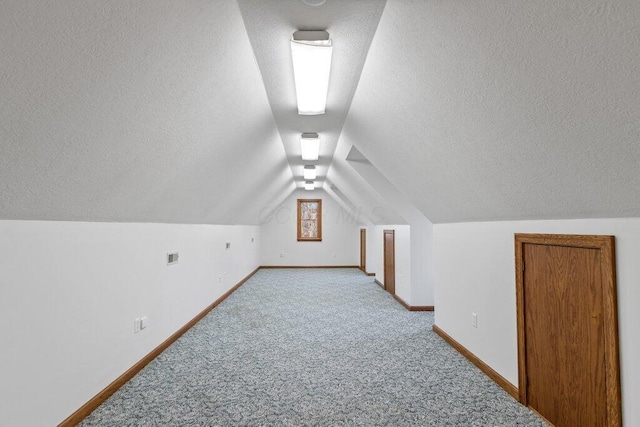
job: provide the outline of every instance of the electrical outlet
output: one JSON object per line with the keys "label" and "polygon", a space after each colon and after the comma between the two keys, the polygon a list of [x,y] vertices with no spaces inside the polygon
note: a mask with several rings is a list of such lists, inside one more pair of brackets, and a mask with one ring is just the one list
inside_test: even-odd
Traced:
{"label": "electrical outlet", "polygon": [[230,249],[231,245],[231,244],[230,242],[226,242],[226,249]]}
{"label": "electrical outlet", "polygon": [[477,328],[477,315],[476,313],[472,313],[472,327]]}
{"label": "electrical outlet", "polygon": [[286,258],[286,253],[280,253],[280,257],[282,258]]}
{"label": "electrical outlet", "polygon": [[140,332],[141,328],[141,320],[140,318],[136,318],[135,320],[134,318],[134,334]]}
{"label": "electrical outlet", "polygon": [[333,258],[336,258],[337,257],[337,253],[335,252],[333,252]]}

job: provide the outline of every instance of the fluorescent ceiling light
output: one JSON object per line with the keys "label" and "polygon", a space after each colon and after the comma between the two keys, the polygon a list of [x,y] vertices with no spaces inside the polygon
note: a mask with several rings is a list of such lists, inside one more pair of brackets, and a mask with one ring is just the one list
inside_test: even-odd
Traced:
{"label": "fluorescent ceiling light", "polygon": [[298,114],[303,115],[317,115],[325,113],[332,53],[332,42],[327,31],[296,31],[291,40],[291,49],[298,107]]}
{"label": "fluorescent ceiling light", "polygon": [[303,176],[305,180],[315,180],[317,175],[315,166],[309,165],[305,165],[303,171]]}
{"label": "fluorescent ceiling light", "polygon": [[313,181],[305,181],[304,186],[305,190],[314,190],[315,186]]}
{"label": "fluorescent ceiling light", "polygon": [[319,154],[319,135],[316,133],[303,133],[300,139],[302,158],[302,160],[318,160]]}

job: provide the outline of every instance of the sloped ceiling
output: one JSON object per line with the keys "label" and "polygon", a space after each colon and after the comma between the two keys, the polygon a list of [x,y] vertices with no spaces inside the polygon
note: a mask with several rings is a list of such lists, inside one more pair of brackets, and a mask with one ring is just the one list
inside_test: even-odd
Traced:
{"label": "sloped ceiling", "polygon": [[[287,158],[298,186],[302,187],[304,183],[302,170],[305,164],[301,159],[299,138],[302,132],[319,133],[321,141],[320,159],[315,163],[318,174],[316,188],[323,185],[343,125],[365,61],[367,52],[385,4],[385,0],[330,0],[319,6],[315,7],[302,0],[237,0],[257,62],[260,68],[271,107],[287,154]],[[298,30],[327,30],[333,42],[332,64],[327,101],[326,114],[309,116],[298,115],[290,45],[292,34]]]}
{"label": "sloped ceiling", "polygon": [[[20,219],[241,224],[257,224],[296,188],[302,168],[297,138],[300,132],[321,132],[323,140],[319,169],[324,189],[370,223],[403,223],[403,219],[346,160],[353,145],[433,223],[485,220],[640,216],[640,2],[634,0],[512,1],[506,4],[489,0],[464,1],[380,0],[328,0],[316,8],[300,0],[83,1],[59,0],[54,2],[9,0],[0,5],[0,219]],[[334,58],[326,116],[297,117],[288,40],[296,29],[327,29],[334,40]]]}
{"label": "sloped ceiling", "polygon": [[389,201],[385,200],[371,183],[367,182],[347,161],[352,145],[346,144],[342,137],[336,148],[334,157],[327,177],[328,181],[326,185],[330,187],[333,192],[349,202],[352,210],[372,224],[406,224],[407,222]]}
{"label": "sloped ceiling", "polygon": [[487,220],[640,216],[640,13],[640,2],[633,0],[612,1],[592,0],[559,1],[551,0],[498,2],[491,0],[467,1],[424,1],[388,0],[370,51],[342,135],[345,144],[353,144],[433,222],[449,222]]}
{"label": "sloped ceiling", "polygon": [[235,1],[78,1],[64,0],[54,1],[2,1],[0,15],[0,219],[20,219],[242,224],[259,224],[262,207],[294,189],[292,177],[239,10]]}

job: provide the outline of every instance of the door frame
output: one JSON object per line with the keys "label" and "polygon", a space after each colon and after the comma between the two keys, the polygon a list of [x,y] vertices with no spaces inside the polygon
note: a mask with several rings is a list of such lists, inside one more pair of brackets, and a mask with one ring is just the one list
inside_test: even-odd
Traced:
{"label": "door frame", "polygon": [[532,244],[584,248],[600,250],[602,291],[603,299],[603,320],[605,369],[606,417],[608,426],[618,426],[622,425],[618,331],[617,318],[616,275],[615,260],[615,236],[575,235],[532,234],[515,233],[516,296],[517,314],[518,368],[519,400],[524,405],[528,407],[525,336],[526,331],[525,318],[524,268],[524,244]]}

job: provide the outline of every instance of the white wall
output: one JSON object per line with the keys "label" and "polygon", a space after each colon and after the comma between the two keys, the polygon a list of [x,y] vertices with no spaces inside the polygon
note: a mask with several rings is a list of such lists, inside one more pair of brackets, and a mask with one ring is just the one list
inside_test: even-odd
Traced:
{"label": "white wall", "polygon": [[[346,265],[355,266],[359,265],[359,221],[354,216],[347,212],[330,196],[322,189],[307,191],[300,189],[295,191],[276,209],[263,221],[261,228],[261,265],[270,266],[317,266]],[[297,242],[297,202],[298,198],[315,199],[322,199],[322,242]]]}
{"label": "white wall", "polygon": [[381,263],[383,258],[382,253],[382,239],[381,230],[379,235],[377,230],[379,226],[369,226],[363,227],[366,231],[366,272],[376,274],[376,279],[382,282],[378,277],[378,273],[382,278],[382,267]]}
{"label": "white wall", "polygon": [[407,255],[408,263],[410,270],[410,280],[402,297],[409,305],[433,305],[434,295],[433,266],[433,225],[408,199],[405,195],[401,192],[372,164],[367,160],[365,155],[353,145],[347,159],[349,163],[384,199],[388,201],[399,214],[410,226],[410,251]]}
{"label": "white wall", "polygon": [[[0,425],[55,425],[63,420],[243,278],[259,265],[259,226],[241,226],[15,221],[0,221],[0,393]],[[133,319],[147,315],[149,328],[133,334]],[[179,251],[179,264],[170,266],[165,265],[168,251]],[[225,249],[225,242],[231,242],[231,249]]]}
{"label": "white wall", "polygon": [[[634,403],[640,401],[640,366],[637,362],[640,349],[637,326],[640,322],[640,270],[637,263],[640,258],[640,219],[590,219],[583,220],[494,222],[441,224],[434,226],[436,279],[436,324],[513,384],[517,386],[517,348],[515,284],[514,233],[589,234],[614,235],[616,239],[618,306],[624,425],[640,425],[640,407]],[[471,312],[478,314],[478,328],[471,327]]]}
{"label": "white wall", "polygon": [[395,294],[409,304],[411,293],[411,261],[410,256],[411,252],[410,231],[410,226],[406,225],[378,225],[376,226],[366,227],[367,231],[367,251],[366,256],[367,272],[371,273],[375,273],[375,277],[380,283],[384,284],[384,258],[383,235],[383,230],[395,230]]}
{"label": "white wall", "polygon": [[434,305],[433,244],[433,224],[426,219],[410,219],[410,265],[412,277],[406,301],[411,305],[417,306],[424,305]]}

